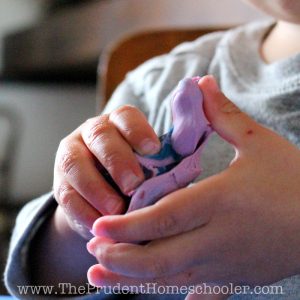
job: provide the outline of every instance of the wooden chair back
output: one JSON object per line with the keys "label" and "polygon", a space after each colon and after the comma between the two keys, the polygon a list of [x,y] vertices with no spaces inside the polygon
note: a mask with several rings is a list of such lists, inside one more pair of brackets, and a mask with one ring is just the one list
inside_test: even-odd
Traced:
{"label": "wooden chair back", "polygon": [[104,49],[100,57],[98,72],[97,102],[100,110],[105,106],[118,84],[122,82],[127,72],[132,70],[145,61],[151,58],[168,52],[180,43],[193,40],[203,35],[219,30],[224,30],[228,28],[175,28],[169,29],[147,31],[130,34],[114,42]]}

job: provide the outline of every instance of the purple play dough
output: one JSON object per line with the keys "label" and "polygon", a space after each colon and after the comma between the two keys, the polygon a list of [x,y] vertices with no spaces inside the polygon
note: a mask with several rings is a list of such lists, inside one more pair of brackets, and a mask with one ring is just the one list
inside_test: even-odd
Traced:
{"label": "purple play dough", "polygon": [[212,132],[211,126],[205,116],[203,109],[203,96],[198,84],[199,77],[187,78],[179,82],[174,94],[172,104],[173,128],[171,135],[171,146],[175,152],[180,157],[180,161],[170,170],[162,174],[157,176],[156,168],[168,165],[174,160],[171,156],[161,159],[155,159],[147,157],[142,157],[137,154],[140,164],[148,170],[153,170],[152,177],[146,180],[134,191],[129,205],[128,212],[153,204],[164,196],[178,189],[186,186],[199,176],[201,172],[200,161],[200,156],[203,149],[208,138]]}
{"label": "purple play dough", "polygon": [[176,152],[183,156],[191,155],[195,150],[200,138],[207,129],[208,123],[203,111],[203,95],[197,83],[199,79],[198,77],[191,79],[187,78],[180,81],[174,95],[172,103],[172,110],[173,124],[174,128],[171,139],[173,148]]}

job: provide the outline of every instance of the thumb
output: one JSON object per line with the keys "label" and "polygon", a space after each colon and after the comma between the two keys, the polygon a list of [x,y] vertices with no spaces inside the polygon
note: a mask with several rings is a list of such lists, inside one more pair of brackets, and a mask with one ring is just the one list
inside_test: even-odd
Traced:
{"label": "thumb", "polygon": [[251,137],[257,132],[260,127],[261,126],[243,112],[221,92],[216,81],[212,75],[208,75],[202,78],[201,78],[198,84],[204,96],[204,107],[205,113],[214,130],[224,139],[239,149],[249,146],[249,137]]}

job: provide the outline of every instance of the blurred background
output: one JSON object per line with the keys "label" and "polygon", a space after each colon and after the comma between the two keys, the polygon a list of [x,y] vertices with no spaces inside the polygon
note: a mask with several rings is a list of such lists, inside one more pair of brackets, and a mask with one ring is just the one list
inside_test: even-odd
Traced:
{"label": "blurred background", "polygon": [[[86,119],[96,114],[96,100],[97,64],[100,53],[112,42],[129,33],[156,28],[226,26],[230,26],[265,17],[238,0],[93,0],[0,0],[0,235],[0,272],[2,272],[5,261],[7,245],[16,213],[24,203],[37,196],[51,190],[53,164],[56,150],[60,140]],[[0,285],[0,294],[5,294],[5,289]]]}

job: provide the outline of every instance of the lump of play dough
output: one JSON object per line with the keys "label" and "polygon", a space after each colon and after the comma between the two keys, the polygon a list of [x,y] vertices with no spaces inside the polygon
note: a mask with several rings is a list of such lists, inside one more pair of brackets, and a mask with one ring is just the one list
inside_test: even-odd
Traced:
{"label": "lump of play dough", "polygon": [[197,83],[199,79],[198,77],[191,79],[187,78],[180,81],[174,95],[172,103],[173,131],[171,138],[173,149],[178,153],[184,157],[190,155],[194,152],[199,141],[205,131],[207,130],[208,122],[204,114],[202,106],[203,104],[203,97],[201,92]]}
{"label": "lump of play dough", "polygon": [[212,131],[212,129],[203,111],[203,97],[198,84],[199,77],[194,78],[186,78],[179,82],[174,94],[172,104],[173,128],[167,133],[160,137],[162,146],[161,150],[157,155],[145,156],[136,155],[143,168],[146,180],[132,193],[130,202],[128,212],[153,204],[162,197],[178,189],[186,186],[200,175],[201,171],[200,164],[200,156],[205,143]]}

